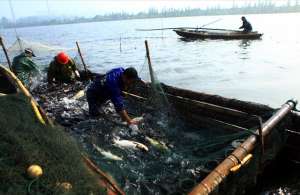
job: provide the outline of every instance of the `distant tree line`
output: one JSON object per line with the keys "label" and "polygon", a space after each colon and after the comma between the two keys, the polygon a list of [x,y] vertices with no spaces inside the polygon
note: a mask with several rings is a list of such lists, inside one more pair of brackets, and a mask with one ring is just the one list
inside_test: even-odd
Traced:
{"label": "distant tree line", "polygon": [[275,13],[281,13],[300,12],[300,5],[298,0],[293,1],[293,3],[289,0],[286,5],[277,6],[271,1],[263,1],[259,3],[251,4],[246,5],[241,7],[233,5],[231,8],[222,8],[218,5],[206,9],[196,8],[192,8],[174,9],[174,8],[158,10],[158,9],[151,8],[146,12],[140,12],[135,14],[131,14],[126,12],[103,14],[105,15],[97,15],[91,18],[81,17],[58,17],[52,18],[35,16],[22,18],[18,19],[15,23],[7,18],[3,16],[0,20],[0,27],[5,28],[19,27],[34,26],[48,25],[69,24],[74,23],[97,22],[102,21],[123,20],[134,19],[157,18],[175,17],[194,16],[204,16],[217,15],[250,14]]}

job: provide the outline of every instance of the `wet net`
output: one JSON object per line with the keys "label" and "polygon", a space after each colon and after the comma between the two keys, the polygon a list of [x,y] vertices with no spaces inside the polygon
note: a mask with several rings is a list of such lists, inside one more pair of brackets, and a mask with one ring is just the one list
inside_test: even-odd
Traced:
{"label": "wet net", "polygon": [[[104,170],[110,173],[117,181],[127,194],[186,194],[207,175],[250,135],[259,127],[256,123],[249,127],[249,131],[232,131],[212,124],[203,126],[194,124],[206,123],[195,120],[193,124],[188,121],[186,116],[168,100],[168,96],[154,74],[154,84],[159,86],[145,88],[137,84],[130,92],[139,95],[142,99],[126,96],[126,108],[131,117],[143,116],[143,120],[139,126],[139,131],[132,130],[121,121],[112,104],[108,102],[102,106],[104,116],[96,119],[88,117],[88,107],[85,97],[76,98],[79,91],[85,89],[85,84],[77,83],[71,86],[56,86],[51,89],[42,84],[34,93],[40,103],[54,119],[67,128],[70,132],[83,146],[97,164]],[[280,149],[284,139],[282,132],[283,128],[279,126],[269,138],[272,144],[266,146],[266,151],[263,156],[258,148],[254,154],[255,158],[240,172],[229,177],[219,189],[221,194],[244,194],[247,186],[253,186],[256,181],[256,177],[261,169],[261,164],[273,158]],[[147,147],[147,152],[131,145],[135,141]],[[235,121],[241,125],[249,125],[251,118],[243,121]],[[263,120],[268,119],[273,113],[265,113]],[[147,72],[146,67],[143,71]]]}
{"label": "wet net", "polygon": [[[76,143],[60,128],[55,128],[44,126],[38,122],[32,109],[28,98],[22,95],[19,94],[15,95],[6,95],[0,97],[0,122],[1,126],[0,131],[0,147],[1,151],[0,158],[0,193],[3,194],[104,194],[104,190],[99,187],[96,179],[86,168],[81,158],[81,152]],[[43,175],[37,179],[32,179],[27,176],[26,169],[33,164],[37,164],[41,166],[43,170]],[[62,187],[63,182],[69,182],[72,186],[71,191]]]}
{"label": "wet net", "polygon": [[[35,97],[50,117],[66,128],[65,130],[75,138],[101,169],[111,174],[127,194],[186,194],[208,174],[251,134],[257,129],[258,125],[249,125],[249,120],[240,121],[236,118],[236,123],[247,126],[250,131],[232,131],[213,124],[207,125],[204,120],[191,119],[192,115],[201,115],[201,113],[192,113],[189,117],[182,110],[189,110],[192,105],[184,106],[179,109],[174,104],[153,70],[150,76],[146,57],[144,63],[139,70],[139,74],[144,80],[153,82],[146,88],[138,84],[129,91],[143,98],[125,97],[126,107],[131,117],[143,116],[143,120],[139,126],[138,132],[129,128],[121,121],[112,104],[108,102],[102,106],[103,117],[97,118],[90,118],[88,114],[88,106],[84,94],[86,83],[77,82],[72,85],[56,85],[49,87],[41,80],[37,81],[35,87],[31,88]],[[4,149],[0,159],[1,169],[1,192],[8,193],[30,191],[27,193],[38,194],[50,194],[57,193],[57,182],[70,182],[73,187],[72,193],[80,194],[92,191],[97,195],[95,182],[91,176],[85,174],[85,169],[81,163],[80,152],[75,144],[60,130],[42,127],[34,120],[32,111],[25,97],[9,96],[0,97],[1,123],[1,140],[0,147]],[[283,127],[279,125],[269,137],[272,144],[267,146],[263,155],[258,146],[254,154],[255,158],[246,167],[236,174],[231,175],[219,189],[220,194],[245,194],[246,187],[241,186],[255,185],[257,173],[262,169],[262,163],[272,159],[280,149],[284,142]],[[26,47],[30,47],[36,52],[40,51],[39,56],[45,51],[44,64],[48,64],[54,55],[63,48],[58,48],[24,41],[20,41]],[[25,169],[32,163],[39,164],[44,168],[45,174],[39,180],[34,182],[25,176]],[[77,52],[69,50],[79,68],[83,69],[81,59]],[[20,49],[18,41],[9,50],[11,55]],[[136,142],[144,145],[148,150],[136,148]],[[273,113],[265,113],[262,119],[267,120]],[[83,95],[77,97],[82,91]]]}
{"label": "wet net", "polygon": [[[38,86],[41,82],[47,78],[47,72],[50,63],[59,52],[63,51],[67,53],[71,57],[75,63],[78,70],[81,71],[85,71],[84,66],[79,54],[76,48],[69,48],[58,46],[37,42],[26,40],[22,38],[17,37],[16,41],[11,45],[7,49],[8,54],[11,62],[13,62],[13,58],[23,52],[25,48],[29,48],[33,51],[36,56],[33,59],[39,70],[39,72],[31,75],[31,80],[30,85],[26,86],[32,90]],[[8,67],[7,61],[1,49],[0,56],[0,63],[1,63]]]}
{"label": "wet net", "polygon": [[[73,55],[75,48],[67,48],[59,46],[52,45],[44,43],[32,41],[27,40],[20,37],[17,37],[16,41],[11,45],[7,46],[7,51],[9,56],[11,60],[12,61],[14,57],[18,55],[24,51],[24,49],[28,48],[32,49],[36,56],[34,60],[40,69],[41,70],[43,70],[48,66],[49,62],[50,64],[49,59],[51,60],[58,52],[63,51],[69,52]],[[2,63],[7,65],[7,63],[5,57],[2,53],[2,50],[1,52],[1,61]]]}

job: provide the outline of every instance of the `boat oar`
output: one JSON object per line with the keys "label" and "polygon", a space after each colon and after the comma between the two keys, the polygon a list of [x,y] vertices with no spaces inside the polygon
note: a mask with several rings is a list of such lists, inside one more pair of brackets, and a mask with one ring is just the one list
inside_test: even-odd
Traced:
{"label": "boat oar", "polygon": [[136,29],[136,31],[155,31],[166,30],[181,29],[189,29],[189,27],[171,27],[167,28],[160,28],[146,29]]}
{"label": "boat oar", "polygon": [[222,20],[222,18],[220,18],[218,19],[203,25],[200,27],[198,28],[203,28],[204,27],[218,22]]}
{"label": "boat oar", "polygon": [[203,25],[200,27],[177,27],[161,28],[145,29],[136,29],[136,31],[154,31],[163,30],[167,30],[182,29],[199,29],[206,26],[213,24],[222,20],[221,18],[220,18],[216,20]]}

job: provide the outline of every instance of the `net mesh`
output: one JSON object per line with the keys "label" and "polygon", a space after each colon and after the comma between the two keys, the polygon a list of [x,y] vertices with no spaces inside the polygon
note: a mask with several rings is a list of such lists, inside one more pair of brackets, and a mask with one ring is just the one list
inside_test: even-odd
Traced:
{"label": "net mesh", "polygon": [[[0,137],[1,141],[0,146],[1,151],[0,160],[0,194],[63,194],[63,189],[59,187],[59,183],[68,182],[72,185],[72,190],[67,194],[87,194],[91,193],[98,194],[103,194],[104,190],[99,188],[95,177],[88,173],[87,169],[83,163],[81,158],[80,151],[72,138],[66,135],[62,129],[47,127],[40,124],[35,117],[27,97],[19,95],[8,95],[0,97]],[[43,170],[43,174],[38,180],[32,180],[26,176],[26,169],[33,164],[37,164],[41,166]]]}
{"label": "net mesh", "polygon": [[[120,184],[127,194],[184,194],[188,192],[221,162],[258,127],[256,122],[248,131],[231,131],[212,125],[206,128],[195,127],[185,120],[181,111],[176,109],[173,104],[164,100],[168,97],[155,75],[154,83],[160,85],[160,89],[150,87],[146,89],[137,84],[132,92],[148,99],[139,102],[136,98],[127,97],[125,102],[127,110],[132,117],[144,115],[144,120],[139,126],[139,131],[135,132],[122,124],[118,115],[110,102],[102,106],[105,116],[97,119],[88,118],[88,107],[85,98],[79,99],[73,99],[74,95],[80,90],[84,89],[85,85],[77,83],[71,86],[58,86],[50,90],[42,86],[34,92],[43,107],[61,124],[67,127],[85,148],[100,167],[110,173]],[[236,181],[225,183],[224,187],[220,186],[221,195],[231,191],[237,193],[246,188],[237,188],[236,183],[246,186],[253,183],[260,168],[258,159],[259,149],[253,161],[248,165],[256,168],[245,169],[246,173],[241,176],[242,180],[238,181],[239,175],[227,181]],[[115,139],[136,141],[144,144],[149,148],[149,152],[145,153],[138,151],[119,147],[114,143]],[[274,157],[277,153],[277,149],[281,147],[282,136],[275,136],[279,141],[272,142],[264,157],[263,162]],[[237,122],[242,126],[253,122],[253,118]],[[144,67],[139,72],[146,75],[148,70]],[[265,113],[264,120],[270,117],[273,113]],[[278,127],[277,132],[284,128]],[[41,94],[47,95],[41,98]]]}
{"label": "net mesh", "polygon": [[[7,51],[9,56],[11,60],[12,61],[14,57],[18,55],[23,52],[25,48],[29,48],[33,50],[34,54],[37,56],[34,60],[38,66],[40,70],[44,70],[49,64],[51,59],[59,52],[61,51],[70,52],[73,56],[74,52],[76,56],[75,48],[69,48],[58,46],[27,40],[19,37],[18,36],[16,40],[11,46],[7,47]],[[1,56],[0,62],[6,65],[7,65],[7,62],[5,57],[3,53],[1,51],[0,58]]]}
{"label": "net mesh", "polygon": [[[185,120],[187,118],[170,103],[156,75],[153,71],[152,86],[146,90],[135,85],[137,94],[147,98],[144,102],[128,97],[126,101],[126,107],[131,117],[144,115],[144,120],[140,125],[139,132],[134,132],[122,124],[112,105],[108,103],[102,106],[106,116],[97,120],[89,118],[86,99],[73,99],[75,94],[86,87],[84,83],[76,83],[71,86],[55,86],[50,89],[46,84],[39,83],[33,93],[51,117],[55,118],[57,122],[66,127],[70,132],[83,146],[102,169],[112,174],[127,194],[183,194],[188,192],[210,172],[259,126],[251,126],[250,131],[233,132],[213,125],[208,128],[200,128],[194,126]],[[229,177],[219,189],[222,194],[231,193],[239,194],[246,189],[238,187],[255,183],[256,176],[260,169],[260,162],[258,156],[262,156],[264,161],[274,158],[284,139],[280,132],[284,128],[278,127],[275,134],[269,137],[276,139],[263,157],[257,149],[254,154],[255,158],[247,167],[237,174]],[[115,139],[123,139],[142,143],[149,147],[149,153],[117,147],[114,142]],[[139,72],[143,80],[151,81],[149,69],[147,67],[147,57]],[[75,53],[75,61],[82,68],[80,56]],[[236,121],[241,125],[249,123],[250,120]],[[74,165],[70,164],[64,169],[69,170]],[[263,118],[267,118],[273,113],[267,113]],[[35,140],[29,140],[28,145]],[[67,156],[73,161],[73,156]]]}

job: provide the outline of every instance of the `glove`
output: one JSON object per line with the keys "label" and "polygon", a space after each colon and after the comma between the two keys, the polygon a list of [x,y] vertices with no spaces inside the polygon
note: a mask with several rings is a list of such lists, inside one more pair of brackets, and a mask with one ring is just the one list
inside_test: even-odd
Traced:
{"label": "glove", "polygon": [[139,130],[138,126],[134,124],[130,124],[129,127],[133,132],[139,131]]}
{"label": "glove", "polygon": [[133,118],[132,121],[132,122],[136,123],[139,123],[143,121],[145,119],[142,117],[135,117],[137,118]]}

